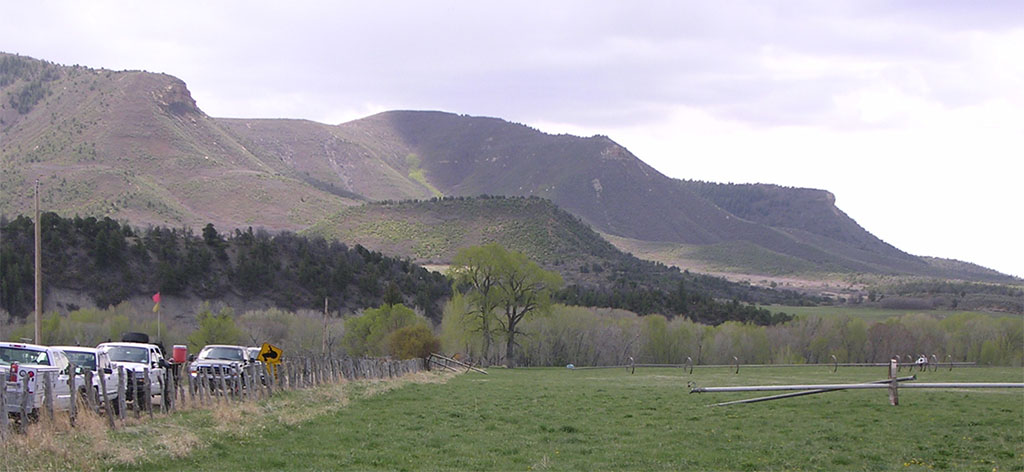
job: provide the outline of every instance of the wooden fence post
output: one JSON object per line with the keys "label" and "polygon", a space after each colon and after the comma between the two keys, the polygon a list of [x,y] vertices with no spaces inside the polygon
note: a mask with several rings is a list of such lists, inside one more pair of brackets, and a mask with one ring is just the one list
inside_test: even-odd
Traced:
{"label": "wooden fence post", "polygon": [[890,362],[888,378],[891,380],[888,387],[890,404],[894,406],[898,406],[898,383],[896,380],[899,369],[899,362],[898,358],[893,358]]}
{"label": "wooden fence post", "polygon": [[93,377],[94,373],[91,369],[85,368],[83,371],[83,376],[84,380],[83,384],[83,388],[85,395],[86,405],[92,410],[97,413],[99,412],[98,402],[96,400],[96,392],[93,386]]}
{"label": "wooden fence post", "polygon": [[273,386],[276,379],[275,378],[277,369],[277,365],[268,364],[264,363],[263,366],[265,382],[264,387],[266,391],[265,397],[269,399],[273,394]]}
{"label": "wooden fence post", "polygon": [[4,379],[5,387],[3,392],[0,392],[0,416],[0,441],[6,441],[9,430],[9,416],[7,411],[6,396],[6,379]]}
{"label": "wooden fence post", "polygon": [[229,387],[228,385],[226,369],[221,367],[217,369],[218,375],[218,383],[225,401],[225,403],[230,404],[232,399],[229,394]]}
{"label": "wooden fence post", "polygon": [[118,374],[117,379],[118,384],[117,389],[118,415],[122,423],[125,418],[125,410],[127,407],[126,399],[125,376],[125,370],[123,366],[118,366],[117,369]]}
{"label": "wooden fence post", "polygon": [[111,400],[107,395],[107,391],[104,371],[101,370],[97,372],[99,373],[100,394],[103,405],[103,408],[108,421],[108,425],[112,430],[116,429],[114,421]]}
{"label": "wooden fence post", "polygon": [[201,406],[205,406],[208,402],[208,396],[210,392],[209,381],[205,372],[199,371],[196,379],[197,394],[199,397],[199,402]]}
{"label": "wooden fence post", "polygon": [[177,393],[177,389],[175,384],[174,373],[173,369],[165,369],[166,385],[165,390],[166,399],[165,403],[167,411],[173,411],[175,408],[175,402]]}
{"label": "wooden fence post", "polygon": [[302,388],[310,388],[315,386],[313,382],[312,359],[308,358],[304,358],[303,367],[303,378],[301,384]]}
{"label": "wooden fence post", "polygon": [[240,367],[241,375],[241,379],[242,396],[243,400],[248,401],[253,401],[253,394],[252,387],[250,384],[252,375],[250,365],[244,365]]}
{"label": "wooden fence post", "polygon": [[28,421],[29,423],[28,410],[29,386],[29,376],[24,374],[22,384],[22,393],[20,405],[21,430],[23,433],[27,431]]}
{"label": "wooden fence post", "polygon": [[144,381],[138,378],[134,370],[129,370],[128,372],[131,380],[132,380],[128,387],[132,389],[132,396],[134,400],[134,415],[136,419],[140,419],[142,410],[144,407],[145,402],[140,399],[144,394]]}
{"label": "wooden fence post", "polygon": [[[46,372],[43,374],[44,402],[44,407],[47,412],[49,421],[52,423],[54,422],[54,401],[53,403],[54,380],[51,372]],[[6,417],[6,410],[2,410]]]}
{"label": "wooden fence post", "polygon": [[69,374],[68,376],[69,396],[69,420],[71,428],[75,426],[75,420],[77,413],[77,388],[75,384],[75,368],[74,364],[69,362],[68,370]]}
{"label": "wooden fence post", "polygon": [[152,386],[150,376],[150,369],[145,367],[143,371],[144,375],[144,401],[145,407],[151,420],[153,418],[152,399]]}

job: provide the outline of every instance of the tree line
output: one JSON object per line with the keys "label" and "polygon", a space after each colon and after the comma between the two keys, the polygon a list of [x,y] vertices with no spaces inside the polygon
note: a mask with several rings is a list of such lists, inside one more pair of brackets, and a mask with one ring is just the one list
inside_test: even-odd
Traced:
{"label": "tree line", "polygon": [[[158,291],[165,295],[191,296],[207,300],[217,300],[229,294],[264,300],[285,310],[316,309],[328,298],[353,310],[380,305],[388,289],[396,290],[402,302],[418,309],[428,317],[439,320],[442,305],[451,293],[450,283],[444,275],[429,271],[404,259],[389,257],[361,246],[349,247],[342,243],[284,232],[274,234],[250,228],[222,235],[209,223],[198,236],[190,229],[151,227],[140,230],[108,218],[81,217],[67,218],[48,212],[41,216],[44,293],[57,287],[86,293],[98,307],[113,306],[134,296],[147,296]],[[31,312],[34,289],[34,230],[31,218],[20,216],[10,221],[0,218],[0,307],[17,319]]]}
{"label": "tree line", "polygon": [[[876,322],[848,316],[823,317],[809,316],[770,326],[730,321],[714,326],[679,317],[672,319],[659,315],[638,316],[627,311],[555,305],[548,315],[530,318],[520,328],[530,335],[521,337],[515,353],[514,363],[521,366],[605,366],[629,364],[631,356],[636,363],[683,364],[690,358],[694,364],[730,365],[736,361],[752,364],[808,364],[833,362],[832,355],[841,363],[886,362],[894,356],[936,356],[940,361],[975,362],[981,365],[1021,366],[1024,362],[1024,325],[1016,317],[1000,317],[977,313],[962,313],[943,318],[922,314],[911,314]],[[440,331],[443,349],[449,353],[459,353],[473,360],[484,361],[495,358],[495,352],[488,353],[475,325],[465,323],[464,313],[469,310],[464,301],[456,298],[446,308]]]}

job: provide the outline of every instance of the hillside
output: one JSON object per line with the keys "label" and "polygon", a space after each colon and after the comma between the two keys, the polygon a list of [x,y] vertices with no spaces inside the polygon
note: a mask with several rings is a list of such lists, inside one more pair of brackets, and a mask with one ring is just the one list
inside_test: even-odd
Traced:
{"label": "hillside", "polygon": [[[825,274],[891,274],[1020,284],[1019,280],[969,264],[912,256],[878,239],[837,208],[828,191],[762,185],[725,185],[676,180],[661,174],[609,138],[551,135],[505,120],[432,112],[394,111],[334,126],[309,121],[209,118],[197,105],[183,82],[166,74],[61,66],[16,55],[0,54],[0,160],[0,214],[12,216],[30,213],[34,180],[40,180],[42,207],[64,216],[108,217],[133,224],[196,228],[212,222],[219,228],[261,227],[273,231],[323,227],[322,219],[365,202],[483,195],[538,196],[549,200],[599,232],[616,238],[685,249],[708,270],[818,278]],[[398,255],[443,262],[451,247],[441,251],[426,246],[442,243],[410,240],[391,244]],[[564,244],[550,241],[552,257],[571,263]],[[350,217],[368,218],[357,210]]]}
{"label": "hillside", "polygon": [[359,201],[354,198],[332,194],[291,177],[262,162],[197,107],[184,83],[169,75],[140,72],[120,72],[61,66],[3,53],[0,57],[0,123],[4,139],[0,143],[3,171],[0,180],[0,212],[7,215],[27,214],[32,206],[33,181],[40,180],[42,206],[66,216],[82,215],[105,216],[139,225],[149,224],[200,227],[211,221],[222,227],[262,226],[273,229],[301,229],[311,224],[326,210]]}

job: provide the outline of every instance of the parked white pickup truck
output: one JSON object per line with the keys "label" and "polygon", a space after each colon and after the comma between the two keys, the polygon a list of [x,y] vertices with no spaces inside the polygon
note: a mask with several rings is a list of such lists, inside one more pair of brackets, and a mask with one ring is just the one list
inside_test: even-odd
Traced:
{"label": "parked white pickup truck", "polygon": [[[85,390],[84,381],[84,369],[93,371],[92,384],[97,400],[103,401],[102,391],[106,392],[107,400],[114,404],[114,413],[118,411],[116,402],[118,391],[118,373],[112,365],[107,353],[92,347],[70,346],[53,346],[56,348],[62,350],[76,370],[76,377],[80,392],[84,394]],[[102,374],[103,382],[99,381]],[[105,385],[105,390],[100,389]]]}
{"label": "parked white pickup truck", "polygon": [[98,345],[97,350],[108,355],[113,369],[123,365],[125,370],[134,372],[130,375],[126,372],[126,396],[125,400],[134,402],[144,390],[145,369],[149,369],[149,378],[151,386],[151,396],[161,395],[161,386],[165,371],[168,364],[163,357],[158,346],[153,344],[129,342],[111,342]]}
{"label": "parked white pickup truck", "polygon": [[[0,342],[0,375],[4,380],[4,392],[6,404],[6,414],[16,415],[20,413],[23,400],[27,411],[33,416],[38,415],[39,409],[43,407],[45,390],[42,380],[44,373],[50,373],[51,388],[53,394],[54,410],[69,410],[71,395],[68,383],[69,361],[62,351],[53,347],[22,343]],[[28,398],[24,397],[25,391],[24,378],[28,378]]]}

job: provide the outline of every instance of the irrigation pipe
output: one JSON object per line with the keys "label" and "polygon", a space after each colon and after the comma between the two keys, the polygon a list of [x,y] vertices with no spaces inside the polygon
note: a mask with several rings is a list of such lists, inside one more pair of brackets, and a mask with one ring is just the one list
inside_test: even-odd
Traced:
{"label": "irrigation pipe", "polygon": [[[817,389],[812,390],[781,394],[777,395],[740,400],[725,402],[709,405],[710,407],[723,406],[738,404],[753,403],[808,395],[836,391],[838,389]],[[871,382],[871,384],[887,384],[893,381],[902,382],[915,380],[917,376],[910,376],[893,379],[887,379]]]}
{"label": "irrigation pipe", "polygon": [[[779,385],[742,386],[724,387],[693,387],[690,393],[744,392],[753,391],[782,391],[805,390],[833,390],[856,389],[870,389],[889,388],[889,379],[884,383],[836,384]],[[1024,388],[1024,383],[900,383],[898,388],[952,388],[956,389],[965,388]]]}

